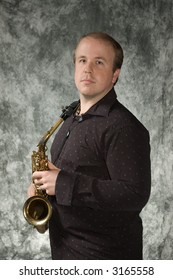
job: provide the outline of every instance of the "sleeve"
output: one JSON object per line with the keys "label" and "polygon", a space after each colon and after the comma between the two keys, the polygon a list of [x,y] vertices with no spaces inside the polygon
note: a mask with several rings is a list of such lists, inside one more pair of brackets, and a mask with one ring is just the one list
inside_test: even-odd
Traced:
{"label": "sleeve", "polygon": [[56,188],[56,200],[59,205],[69,206],[90,207],[94,209],[101,209],[107,211],[141,211],[149,199],[151,184],[150,153],[149,134],[147,130],[136,127],[125,127],[116,134],[111,131],[106,135],[104,145],[105,155],[105,159],[110,178],[109,180],[102,180],[74,172],[69,172],[62,169],[57,179]]}

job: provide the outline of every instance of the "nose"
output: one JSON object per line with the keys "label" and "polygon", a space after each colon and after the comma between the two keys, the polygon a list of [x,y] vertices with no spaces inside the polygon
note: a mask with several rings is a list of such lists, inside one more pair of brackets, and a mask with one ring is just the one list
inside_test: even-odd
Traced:
{"label": "nose", "polygon": [[86,69],[83,71],[86,73],[91,73],[91,71]]}
{"label": "nose", "polygon": [[84,72],[87,73],[91,73],[92,71],[92,64],[89,62],[85,64]]}

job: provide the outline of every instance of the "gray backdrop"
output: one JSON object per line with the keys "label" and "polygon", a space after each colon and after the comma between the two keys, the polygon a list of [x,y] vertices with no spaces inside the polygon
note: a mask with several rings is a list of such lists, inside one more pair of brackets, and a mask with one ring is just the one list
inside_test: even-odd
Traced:
{"label": "gray backdrop", "polygon": [[[23,205],[27,197],[26,191],[31,179],[31,155],[41,137],[53,124],[60,115],[61,107],[79,98],[73,81],[73,71],[72,52],[77,39],[86,32],[95,31],[102,31],[107,32],[118,40],[124,49],[125,59],[120,78],[116,88],[119,100],[133,112],[144,124],[150,132],[151,140],[152,180],[152,192],[149,202],[142,213],[144,228],[144,259],[173,259],[173,189],[172,185],[173,177],[173,142],[172,138],[173,124],[172,67],[173,26],[172,22],[173,8],[172,0],[103,0],[99,1],[61,0],[0,0],[0,151],[1,155],[0,166],[0,259],[50,259],[49,238],[47,232],[42,236],[24,220],[22,210]],[[48,145],[49,152],[51,143],[52,136]]]}

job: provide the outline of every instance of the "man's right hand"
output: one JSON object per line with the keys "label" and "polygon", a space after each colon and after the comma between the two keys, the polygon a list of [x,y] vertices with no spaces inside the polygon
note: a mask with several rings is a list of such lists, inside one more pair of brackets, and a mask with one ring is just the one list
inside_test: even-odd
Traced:
{"label": "man's right hand", "polygon": [[29,198],[30,197],[31,197],[35,195],[35,186],[32,182],[28,188],[27,194]]}

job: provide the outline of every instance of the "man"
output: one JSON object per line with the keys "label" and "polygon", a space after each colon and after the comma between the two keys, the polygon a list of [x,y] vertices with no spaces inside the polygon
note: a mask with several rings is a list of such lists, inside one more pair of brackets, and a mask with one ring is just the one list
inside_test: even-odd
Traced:
{"label": "man", "polygon": [[[33,182],[48,193],[53,207],[53,214],[49,222],[50,242],[53,259],[142,259],[142,222],[139,214],[148,201],[150,193],[150,156],[149,133],[139,121],[117,100],[114,88],[119,76],[123,58],[123,52],[121,46],[109,35],[102,33],[90,33],[81,38],[75,50],[74,56],[75,72],[75,82],[80,98],[80,105],[74,114],[65,121],[56,135],[51,149],[52,163],[49,164],[50,171],[38,171],[33,173]],[[32,184],[28,190],[29,196],[34,195],[34,188]]]}

